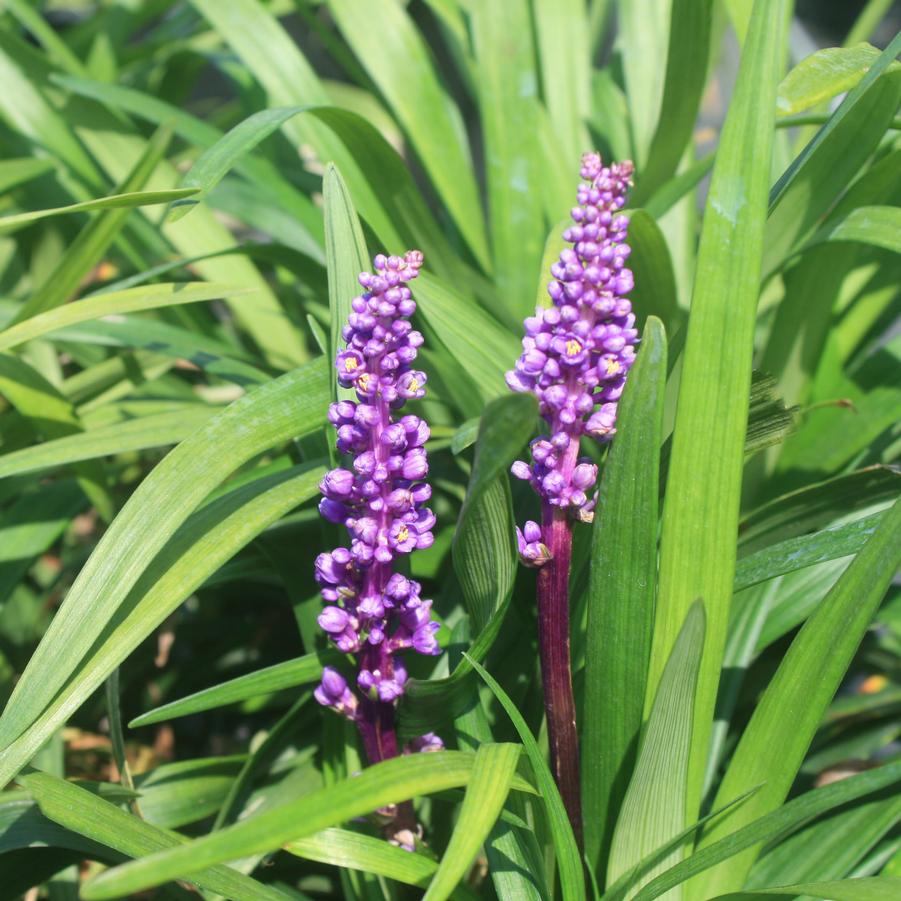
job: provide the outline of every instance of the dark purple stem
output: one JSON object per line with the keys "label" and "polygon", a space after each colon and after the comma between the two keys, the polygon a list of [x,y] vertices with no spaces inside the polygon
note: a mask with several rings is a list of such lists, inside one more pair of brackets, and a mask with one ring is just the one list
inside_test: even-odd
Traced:
{"label": "dark purple stem", "polygon": [[[364,695],[361,702],[361,715],[358,726],[368,760],[371,765],[398,756],[399,751],[396,730],[394,705]],[[359,657],[359,669],[377,673],[389,679],[394,676],[394,660],[385,641],[375,645],[367,644]],[[390,421],[390,409],[383,399],[378,399],[379,420],[373,428],[371,446],[378,463],[384,463],[388,455],[388,447],[380,440],[386,424]],[[391,566],[381,563],[375,563],[366,571],[364,593],[383,593],[387,581],[391,574]],[[394,821],[385,828],[389,834],[401,830],[415,830],[416,824],[415,814],[410,801],[398,805]],[[389,516],[387,506],[378,514],[379,530],[386,529]]]}
{"label": "dark purple stem", "polygon": [[540,658],[552,771],[580,848],[583,841],[579,767],[579,748],[576,724],[576,712],[572,683],[569,614],[569,581],[572,545],[571,523],[564,509],[544,502],[542,528],[544,541],[552,557],[539,571],[537,583]]}

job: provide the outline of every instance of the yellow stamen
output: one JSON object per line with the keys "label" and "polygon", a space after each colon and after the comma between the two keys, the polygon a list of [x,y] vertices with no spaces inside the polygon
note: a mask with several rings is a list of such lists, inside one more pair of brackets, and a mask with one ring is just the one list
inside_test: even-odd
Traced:
{"label": "yellow stamen", "polygon": [[397,537],[397,542],[401,543],[405,542],[409,536],[409,531],[406,526],[402,526],[398,532]]}
{"label": "yellow stamen", "polygon": [[607,360],[605,364],[606,372],[606,376],[612,376],[618,374],[620,371],[621,367],[620,363],[616,360]]}
{"label": "yellow stamen", "polygon": [[354,357],[349,357],[345,359],[345,369],[347,372],[351,372],[358,368],[358,362]]}
{"label": "yellow stamen", "polygon": [[410,379],[408,385],[408,389],[412,392],[416,392],[420,386],[420,384],[417,379],[414,377]]}
{"label": "yellow stamen", "polygon": [[565,344],[565,348],[567,356],[574,356],[581,352],[582,348],[581,343],[574,339],[568,339]]}

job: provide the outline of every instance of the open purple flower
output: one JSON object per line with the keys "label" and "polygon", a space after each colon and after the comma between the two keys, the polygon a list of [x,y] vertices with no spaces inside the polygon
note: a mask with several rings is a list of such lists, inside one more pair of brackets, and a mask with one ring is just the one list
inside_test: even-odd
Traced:
{"label": "open purple flower", "polygon": [[[428,425],[416,415],[393,416],[409,400],[424,396],[427,375],[412,367],[423,338],[408,322],[416,307],[407,283],[416,278],[422,263],[422,253],[410,250],[404,257],[377,255],[373,273],[364,272],[358,278],[365,291],[351,302],[352,311],[342,332],[347,348],[337,353],[336,366],[340,385],[356,390],[357,401],[344,400],[330,405],[329,420],[336,427],[338,451],[354,456],[350,466],[333,469],[322,479],[320,511],[326,520],[346,526],[351,544],[318,556],[314,570],[327,604],[317,621],[340,651],[358,655],[356,690],[334,668],[326,668],[315,699],[357,723],[370,763],[398,755],[393,710],[408,677],[399,653],[409,649],[428,656],[440,653],[435,634],[440,626],[431,619],[431,601],[420,599],[421,585],[394,571],[396,558],[432,545],[435,516],[425,505],[431,497],[430,485],[422,481],[429,471],[424,445],[430,435]],[[410,747],[434,750],[441,740],[429,733]]]}

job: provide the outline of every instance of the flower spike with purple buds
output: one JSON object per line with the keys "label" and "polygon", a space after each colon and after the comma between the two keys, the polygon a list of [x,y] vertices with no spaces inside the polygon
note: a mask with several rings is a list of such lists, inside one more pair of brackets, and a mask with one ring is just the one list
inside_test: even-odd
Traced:
{"label": "flower spike with purple buds", "polygon": [[414,741],[407,749],[398,749],[394,720],[394,706],[404,691],[407,674],[399,653],[411,649],[426,656],[440,653],[435,634],[440,626],[431,618],[431,601],[420,598],[421,585],[393,569],[397,557],[432,546],[435,515],[425,506],[431,495],[425,446],[430,427],[416,415],[395,416],[407,400],[423,397],[427,376],[413,367],[423,337],[408,322],[416,307],[407,283],[416,278],[423,260],[421,252],[411,250],[403,257],[376,256],[373,273],[363,272],[358,279],[365,292],[353,299],[347,324],[342,333],[347,347],[336,358],[339,384],[355,390],[357,401],[343,400],[331,405],[328,417],[337,430],[337,450],[354,457],[350,467],[328,471],[320,486],[323,496],[319,510],[328,521],[346,526],[351,544],[317,556],[314,572],[326,604],[317,621],[339,651],[357,656],[358,668],[355,688],[333,667],[326,667],[315,699],[357,723],[371,764],[414,750],[435,750],[442,744],[432,733]]}
{"label": "flower spike with purple buds", "polygon": [[637,332],[630,302],[626,296],[634,285],[631,271],[624,266],[631,249],[625,242],[629,219],[617,213],[624,205],[633,170],[631,161],[604,167],[597,153],[584,154],[580,175],[589,182],[578,187],[578,205],[571,210],[574,223],[564,233],[564,238],[574,246],[564,249],[550,271],[554,277],[547,289],[554,306],[537,309],[535,316],[526,319],[522,353],[513,371],[507,373],[507,384],[513,391],[534,393],[551,433],[532,442],[532,466],[518,460],[512,469],[514,475],[530,482],[545,503],[568,510],[575,518],[591,519],[594,503],[591,493],[597,478],[597,468],[590,460],[578,458],[579,439],[584,434],[606,443],[615,433],[616,410],[628,372],[634,361]]}
{"label": "flower spike with purple buds", "polygon": [[626,241],[628,218],[621,213],[634,169],[631,161],[604,166],[598,153],[587,153],[582,157],[578,205],[572,209],[573,224],[563,233],[568,246],[552,266],[548,293],[553,304],[525,320],[523,351],[512,372],[507,373],[507,384],[513,391],[534,393],[550,433],[531,442],[532,465],[518,460],[511,469],[514,475],[529,482],[541,498],[542,524],[530,521],[517,534],[520,557],[526,565],[539,568],[537,589],[541,664],[552,768],[576,836],[581,844],[581,818],[578,739],[576,730],[569,641],[569,581],[573,519],[590,521],[594,514],[597,467],[590,459],[579,457],[580,441],[584,435],[606,443],[614,435],[618,401],[634,358],[638,335],[629,298],[634,276],[625,265],[631,250]]}

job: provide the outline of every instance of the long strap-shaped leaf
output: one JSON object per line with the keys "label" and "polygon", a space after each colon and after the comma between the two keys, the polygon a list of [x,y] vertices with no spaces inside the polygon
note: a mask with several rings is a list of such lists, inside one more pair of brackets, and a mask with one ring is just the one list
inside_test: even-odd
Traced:
{"label": "long strap-shaped leaf", "polygon": [[5,748],[35,721],[78,666],[151,560],[189,515],[218,484],[246,460],[280,442],[321,426],[328,400],[325,366],[318,360],[262,386],[229,406],[173,450],[138,487],[98,544],[73,585],[17,685],[0,721],[0,748]]}
{"label": "long strap-shaped leaf", "polygon": [[[35,772],[21,780],[33,795],[44,815],[49,819],[79,834],[131,857],[138,857],[168,848],[176,847],[188,840],[183,836],[150,824],[91,792],[48,774]],[[192,880],[197,887],[220,893],[235,901],[285,901],[286,897],[283,893],[225,866],[217,866],[197,874]]]}
{"label": "long strap-shaped leaf", "polygon": [[321,678],[323,666],[341,660],[341,654],[328,650],[313,653],[264,668],[226,681],[162,705],[139,716],[129,722],[129,728],[136,728],[240,702],[248,699],[317,681]]}
{"label": "long strap-shaped leaf", "polygon": [[618,419],[618,432],[603,475],[593,533],[591,569],[588,596],[588,620],[582,729],[582,794],[586,857],[595,866],[606,858],[619,806],[625,793],[642,726],[645,683],[652,636],[656,582],[658,519],[658,476],[663,423],[663,403],[667,369],[666,337],[661,322],[652,316],[644,329],[641,348],[624,395]]}
{"label": "long strap-shaped leaf", "polygon": [[63,206],[21,213],[0,218],[0,233],[7,233],[32,222],[45,218],[76,213],[107,209],[130,209],[135,207],[162,204],[189,197],[199,192],[199,188],[188,187],[156,191],[134,191],[123,194],[117,194],[93,200],[83,201]]}
{"label": "long strap-shaped leaf", "polygon": [[[53,384],[27,362],[14,355],[0,353],[0,394],[25,417],[30,420],[40,437],[46,440],[82,435],[84,426],[71,401]],[[83,490],[106,522],[113,518],[114,506],[107,488],[105,474],[102,466],[98,461],[77,463],[74,467],[74,471]],[[17,452],[22,456],[33,453],[34,448],[30,447]]]}
{"label": "long strap-shaped leaf", "polygon": [[486,683],[505,711],[516,729],[531,764],[535,780],[543,799],[549,828],[555,851],[563,901],[573,901],[584,896],[584,882],[578,847],[561,797],[542,751],[517,707],[500,685],[479,663],[469,657],[469,662]]}
{"label": "long strap-shaped leaf", "polygon": [[[387,101],[407,134],[426,171],[473,254],[486,269],[489,265],[484,221],[463,121],[451,95],[442,87],[430,57],[428,45],[402,5],[390,0],[371,0],[363,5],[350,0],[329,0],[328,6],[340,31]],[[372,36],[379,33],[380,52],[372,53]]]}
{"label": "long strap-shaped leaf", "polygon": [[[218,863],[276,849],[286,843],[385,806],[417,796],[463,786],[469,783],[475,762],[475,754],[445,751],[394,758],[371,767],[361,773],[180,847],[159,853],[108,871],[84,887],[82,897],[89,901],[99,901],[120,896],[203,870]],[[511,788],[533,792],[533,788],[519,777],[512,777]]]}
{"label": "long strap-shaped leaf", "polygon": [[[847,778],[799,796],[778,809],[743,826],[711,845],[703,848],[660,875],[638,892],[633,901],[652,901],[674,887],[755,845],[786,833],[795,827],[841,805],[896,784],[901,780],[901,763],[894,763]],[[742,804],[731,807],[732,812],[740,812]]]}
{"label": "long strap-shaped leaf", "polygon": [[736,89],[722,133],[704,217],[663,518],[657,612],[645,707],[651,706],[663,668],[691,603],[703,597],[707,619],[706,643],[698,682],[686,814],[692,822],[698,811],[732,593],[755,318],[761,267],[773,130],[773,106],[784,53],[788,4],[785,0],[758,0],[743,53]]}
{"label": "long strap-shaped leaf", "polygon": [[[685,809],[690,750],[693,702],[704,641],[705,626],[703,604],[697,601],[689,612],[662,676],[629,786],[625,794],[611,845],[608,863],[608,880],[616,880],[638,864],[648,855],[680,833],[686,818]],[[682,856],[678,848],[641,876],[641,886]]]}
{"label": "long strap-shaped leaf", "polygon": [[444,855],[424,897],[424,901],[445,901],[463,877],[495,823],[506,800],[521,752],[521,746],[510,744],[483,744],[478,749],[459,816]]}
{"label": "long strap-shaped leaf", "polygon": [[[315,835],[293,841],[285,845],[285,850],[299,857],[347,869],[352,869],[387,877],[406,884],[425,887],[438,868],[437,862],[424,854],[408,851],[371,836],[345,829],[329,828]],[[476,895],[464,885],[458,885],[450,897],[465,901],[475,901]]]}
{"label": "long strap-shaped leaf", "polygon": [[290,510],[313,496],[324,472],[323,467],[314,465],[272,474],[243,485],[212,501],[187,519],[145,570],[110,623],[105,624],[89,655],[74,672],[50,705],[19,738],[0,754],[0,781],[6,782],[16,775],[53,734],[123,660],[187,597],[226,561],[262,531]]}
{"label": "long strap-shaped leaf", "polygon": [[43,335],[77,324],[105,317],[145,310],[249,294],[251,289],[207,282],[158,284],[99,294],[37,314],[21,321],[0,332],[0,350],[6,350]]}
{"label": "long strap-shaped leaf", "polygon": [[[329,163],[323,178],[323,195],[330,318],[328,365],[333,364],[342,342],[342,331],[351,312],[351,302],[360,291],[358,275],[369,268],[368,252],[361,225],[347,187],[337,167]],[[338,387],[337,379],[333,379],[333,400],[353,398],[353,391]],[[406,248],[394,248],[391,252],[401,254]]]}
{"label": "long strap-shaped leaf", "polygon": [[146,415],[53,439],[0,456],[0,478],[73,464],[80,463],[119,453],[176,444],[191,435],[215,414],[215,408],[202,404],[190,404],[178,410]]}
{"label": "long strap-shaped leaf", "polygon": [[[713,825],[703,837],[702,846],[708,845],[744,824],[779,806],[787,795],[815,733],[901,561],[901,501],[897,501],[880,521],[880,526],[798,634],[761,699],[741,739],[717,793],[716,805],[745,791],[750,785],[765,782],[764,787],[734,814]],[[740,888],[756,856],[757,849],[751,848],[725,866],[713,870],[700,879],[695,897],[706,897]]]}
{"label": "long strap-shaped leaf", "polygon": [[798,884],[759,889],[718,896],[712,901],[750,901],[774,897],[793,898],[800,896],[824,899],[831,901],[894,901],[901,896],[901,878],[886,876],[881,877],[855,878],[825,882]]}
{"label": "long strap-shaped leaf", "polygon": [[[516,571],[516,557],[512,508],[506,470],[532,434],[536,415],[534,399],[525,395],[508,395],[489,404],[481,420],[477,450],[467,495],[458,523],[453,548],[454,566],[476,634],[468,654],[482,660],[497,638],[509,605]],[[464,658],[449,677],[438,680],[410,680],[400,712],[402,734],[416,735],[437,727],[463,710],[469,701],[472,685],[470,663]]]}

